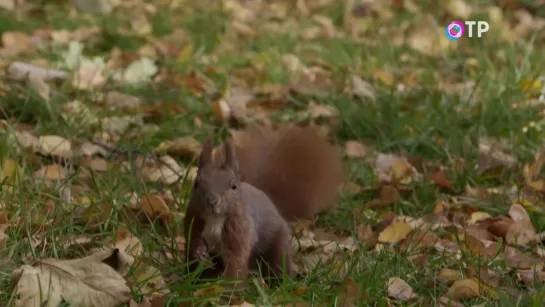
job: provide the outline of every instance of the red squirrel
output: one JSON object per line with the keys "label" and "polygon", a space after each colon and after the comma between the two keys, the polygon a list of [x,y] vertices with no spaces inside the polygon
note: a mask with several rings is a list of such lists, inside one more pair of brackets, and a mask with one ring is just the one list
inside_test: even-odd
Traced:
{"label": "red squirrel", "polygon": [[197,175],[184,220],[184,230],[187,243],[187,253],[190,271],[194,271],[198,265],[198,261],[206,259],[211,255],[219,255],[215,267],[204,271],[201,276],[216,277],[222,274],[228,279],[245,279],[250,269],[260,260],[263,268],[270,269],[264,275],[292,274],[291,251],[291,231],[288,221],[311,218],[320,211],[333,205],[344,178],[340,154],[311,128],[294,126],[282,126],[278,129],[258,128],[235,132],[225,143],[214,150],[210,136],[204,144],[199,159]]}

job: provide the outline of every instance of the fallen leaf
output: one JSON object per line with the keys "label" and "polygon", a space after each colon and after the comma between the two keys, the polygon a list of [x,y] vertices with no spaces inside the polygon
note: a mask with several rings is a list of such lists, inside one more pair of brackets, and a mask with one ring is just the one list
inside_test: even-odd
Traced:
{"label": "fallen leaf", "polygon": [[446,5],[446,9],[448,13],[452,16],[466,20],[469,18],[472,12],[472,7],[462,0],[448,0]]}
{"label": "fallen leaf", "polygon": [[394,78],[392,74],[389,72],[385,70],[376,70],[374,73],[374,77],[381,82],[386,85],[390,87],[393,86],[394,82]]}
{"label": "fallen leaf", "polygon": [[443,268],[438,274],[437,276],[439,280],[451,282],[452,282],[463,279],[462,278],[462,274],[458,271],[446,268]]}
{"label": "fallen leaf", "polygon": [[178,181],[180,177],[184,174],[184,170],[171,156],[165,155],[160,158],[160,161],[152,162],[148,165],[142,168],[141,173],[142,178],[147,181],[159,181],[169,185],[174,183]]}
{"label": "fallen leaf", "polygon": [[141,208],[151,217],[156,217],[165,214],[169,214],[170,210],[164,199],[159,195],[155,194],[146,195],[142,196],[139,205],[140,209]]}
{"label": "fallen leaf", "polygon": [[104,102],[106,106],[114,109],[118,109],[133,110],[138,109],[142,105],[142,101],[140,98],[122,93],[117,91],[111,91],[106,94],[104,98]]}
{"label": "fallen leaf", "polygon": [[375,163],[375,173],[378,177],[381,182],[386,183],[396,183],[409,184],[414,180],[418,180],[421,176],[413,165],[410,164],[408,160],[404,157],[396,156],[392,154],[386,154],[378,153]]}
{"label": "fallen leaf", "polygon": [[517,165],[518,161],[516,157],[508,152],[509,149],[507,144],[501,140],[494,139],[490,138],[480,138],[478,143],[479,149],[479,155],[477,163],[477,168],[481,174],[492,170],[499,169],[510,169]]}
{"label": "fallen leaf", "polygon": [[12,184],[16,184],[18,179],[19,180],[23,179],[23,177],[24,173],[22,168],[18,166],[18,164],[15,160],[11,159],[8,158],[3,160],[0,170],[0,182],[4,182],[4,180],[8,179],[7,183],[8,182]]}
{"label": "fallen leaf", "polygon": [[26,81],[29,75],[33,74],[35,78],[38,78],[46,82],[57,82],[62,81],[68,78],[68,74],[64,71],[46,68],[21,62],[12,62],[8,67],[6,71],[6,77],[11,80],[16,81]]}
{"label": "fallen leaf", "polygon": [[108,170],[108,163],[105,159],[97,157],[90,157],[88,158],[83,160],[82,162],[82,166],[87,167],[97,172],[104,172]]}
{"label": "fallen leaf", "polygon": [[446,296],[455,300],[462,300],[468,298],[472,298],[479,297],[483,294],[487,294],[492,298],[497,298],[497,294],[494,290],[487,286],[481,283],[475,278],[470,279],[458,280],[454,282],[452,286],[447,290],[447,294]]}
{"label": "fallen leaf", "polygon": [[352,75],[350,81],[351,79],[351,89],[353,94],[363,98],[367,98],[372,100],[373,101],[377,100],[376,99],[376,92],[374,88],[370,83],[355,75]]}
{"label": "fallen leaf", "polygon": [[47,181],[62,180],[66,179],[67,175],[65,168],[58,164],[50,164],[52,165],[47,165],[43,166],[37,171],[35,173],[33,178],[45,180]]}
{"label": "fallen leaf", "polygon": [[397,300],[404,301],[417,297],[417,296],[413,291],[412,287],[409,285],[402,279],[398,277],[393,277],[388,279],[388,295],[393,298]]}
{"label": "fallen leaf", "polygon": [[174,140],[161,143],[156,150],[158,152],[165,152],[170,155],[176,157],[186,157],[191,159],[195,159],[200,155],[202,144],[192,136],[184,136]]}
{"label": "fallen leaf", "polygon": [[152,307],[152,305],[149,299],[150,298],[144,297],[140,303],[137,302],[132,299],[131,299],[129,303],[129,307]]}
{"label": "fallen leaf", "polygon": [[44,101],[49,102],[50,98],[50,90],[51,92],[49,85],[43,80],[39,74],[31,73],[28,76],[27,84],[28,83],[40,97],[44,99]]}
{"label": "fallen leaf", "polygon": [[75,73],[72,79],[72,86],[75,88],[85,90],[98,88],[106,84],[106,79],[103,74],[105,68],[105,64],[102,58],[95,58],[95,61],[87,60],[82,61],[79,67]]}
{"label": "fallen leaf", "polygon": [[49,259],[40,261],[34,266],[24,265],[14,270],[11,276],[13,281],[17,284],[16,288],[19,298],[16,302],[16,306],[42,307],[45,302],[51,306],[58,306],[63,300],[74,306],[91,307],[97,306],[114,307],[129,301],[131,293],[120,271],[127,271],[131,261],[129,256],[116,249],[107,249],[83,258],[71,260]]}
{"label": "fallen leaf", "polygon": [[524,245],[537,241],[537,234],[527,213],[523,206],[519,204],[515,204],[510,207],[509,214],[514,222],[509,228],[505,236],[507,242],[511,244]]}
{"label": "fallen leaf", "polygon": [[18,31],[6,31],[2,33],[1,41],[4,48],[0,52],[5,53],[12,55],[17,55],[23,53],[32,53],[35,49],[35,45],[33,44],[31,39],[26,33]]}
{"label": "fallen leaf", "polygon": [[9,225],[4,224],[0,224],[0,248],[4,248],[5,247],[5,243],[9,238],[8,234],[6,233],[8,229]]}
{"label": "fallen leaf", "polygon": [[122,228],[116,232],[115,238],[109,243],[105,245],[112,248],[117,248],[128,253],[129,254],[134,257],[138,257],[142,254],[143,248],[141,243],[139,239],[133,234],[129,230]]}
{"label": "fallen leaf", "polygon": [[431,174],[430,177],[431,182],[435,183],[441,187],[448,189],[452,191],[456,191],[456,189],[452,183],[446,177],[443,172],[439,171],[436,172]]}
{"label": "fallen leaf", "polygon": [[67,159],[71,158],[72,154],[72,149],[71,142],[63,137],[52,135],[48,135],[44,136],[39,136],[39,152],[44,155],[50,156],[54,156],[63,158]]}
{"label": "fallen leaf", "polygon": [[470,219],[469,224],[475,224],[480,221],[491,217],[489,214],[485,212],[478,211],[472,213]]}
{"label": "fallen leaf", "polygon": [[367,150],[365,146],[366,145],[364,145],[358,141],[354,140],[350,140],[345,143],[345,152],[348,157],[352,157],[361,158],[366,156],[367,154]]}
{"label": "fallen leaf", "polygon": [[126,70],[119,74],[114,75],[114,79],[118,80],[118,81],[130,84],[139,84],[149,82],[154,75],[159,71],[153,60],[143,57],[136,61],[135,61],[129,65]]}
{"label": "fallen leaf", "polygon": [[79,11],[91,13],[109,13],[112,11],[113,7],[112,3],[114,3],[114,1],[102,0],[73,0],[74,7],[78,9]]}
{"label": "fallen leaf", "polygon": [[353,305],[362,300],[362,296],[363,292],[362,285],[349,278],[344,281],[343,285],[342,292],[338,300],[339,301],[339,305],[344,306],[349,306]]}
{"label": "fallen leaf", "polygon": [[403,239],[407,237],[407,236],[412,230],[409,224],[401,222],[394,222],[388,226],[380,233],[378,238],[379,242],[388,243],[397,243]]}
{"label": "fallen leaf", "polygon": [[455,301],[450,298],[443,296],[438,299],[439,305],[441,307],[464,307],[464,305],[462,303]]}

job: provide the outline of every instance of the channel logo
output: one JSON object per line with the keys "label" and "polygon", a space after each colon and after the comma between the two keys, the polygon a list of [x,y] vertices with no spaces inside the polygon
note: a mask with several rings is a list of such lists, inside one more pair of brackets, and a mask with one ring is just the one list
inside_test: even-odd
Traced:
{"label": "channel logo", "polygon": [[465,31],[465,27],[463,23],[460,21],[453,21],[447,26],[446,31],[447,38],[451,40],[457,40],[462,37]]}
{"label": "channel logo", "polygon": [[489,30],[489,26],[488,22],[484,21],[467,21],[463,22],[455,20],[449,23],[446,29],[446,34],[447,38],[454,41],[459,39],[466,34],[466,26],[467,28],[467,36],[471,38],[473,35],[473,26],[477,24],[477,37],[481,37],[483,33],[487,32]]}

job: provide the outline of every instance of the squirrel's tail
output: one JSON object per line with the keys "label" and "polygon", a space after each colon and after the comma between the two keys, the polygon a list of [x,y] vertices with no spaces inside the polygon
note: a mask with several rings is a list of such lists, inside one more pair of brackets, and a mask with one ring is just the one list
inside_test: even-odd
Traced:
{"label": "squirrel's tail", "polygon": [[[289,126],[285,125],[275,129],[262,127],[245,130],[233,131],[232,136],[237,152],[242,179],[265,192],[273,201],[283,216],[288,220],[312,218],[320,211],[334,205],[345,175],[342,166],[341,156],[338,151],[323,138],[311,127]],[[218,157],[223,150],[218,150],[214,160],[221,161],[224,157]]]}

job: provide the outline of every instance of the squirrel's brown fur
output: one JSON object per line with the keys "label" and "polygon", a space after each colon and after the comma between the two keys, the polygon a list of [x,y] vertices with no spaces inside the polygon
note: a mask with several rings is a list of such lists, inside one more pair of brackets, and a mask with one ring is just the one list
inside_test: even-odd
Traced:
{"label": "squirrel's brown fur", "polygon": [[[269,196],[285,218],[289,220],[300,219],[309,219],[313,217],[320,211],[334,205],[341,185],[344,181],[344,173],[339,152],[332,146],[311,127],[304,127],[288,125],[283,125],[276,129],[261,127],[238,131],[232,133],[239,161],[242,180],[251,184],[264,192]],[[225,160],[220,146],[214,156],[215,163],[220,164]]]}
{"label": "squirrel's brown fur", "polygon": [[185,234],[188,245],[187,253],[191,272],[199,265],[192,260],[203,260],[214,254],[219,255],[214,268],[203,271],[204,277],[215,277],[224,272],[226,278],[233,279],[246,278],[249,269],[260,259],[270,271],[265,275],[278,274],[284,267],[286,274],[291,274],[291,234],[287,220],[312,217],[319,211],[333,204],[344,175],[341,165],[341,160],[336,150],[310,128],[282,126],[277,130],[262,128],[235,132],[230,140],[212,152],[211,138],[204,144],[199,161],[199,168],[194,189],[184,219]]}

